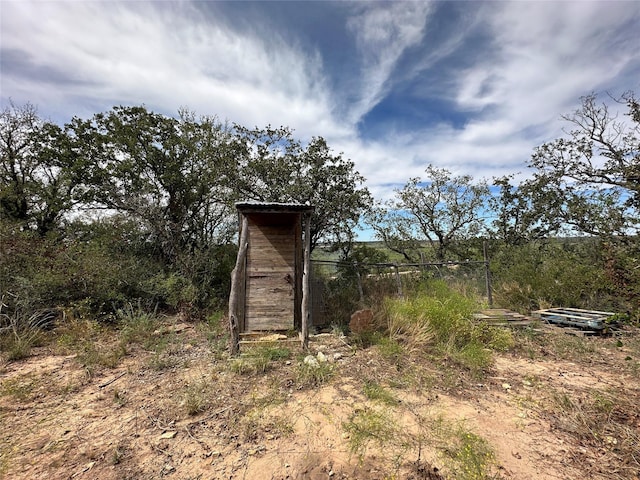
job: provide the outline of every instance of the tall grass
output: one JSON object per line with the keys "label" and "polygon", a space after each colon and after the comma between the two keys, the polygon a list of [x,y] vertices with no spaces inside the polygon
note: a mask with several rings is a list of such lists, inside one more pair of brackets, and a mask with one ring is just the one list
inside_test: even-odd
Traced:
{"label": "tall grass", "polygon": [[3,352],[8,361],[20,360],[29,356],[32,347],[39,345],[43,336],[43,330],[52,324],[56,319],[58,313],[54,310],[44,310],[31,313],[21,308],[15,309],[12,313],[8,313],[2,297],[0,300],[0,352]]}
{"label": "tall grass", "polygon": [[450,359],[475,373],[479,373],[491,364],[491,349],[504,350],[513,346],[513,339],[510,332],[475,322],[472,315],[482,307],[481,302],[469,294],[465,295],[450,288],[445,282],[437,280],[429,280],[408,299],[388,299],[385,304],[385,314],[390,337],[406,344],[409,349],[423,351],[428,350],[432,353]]}

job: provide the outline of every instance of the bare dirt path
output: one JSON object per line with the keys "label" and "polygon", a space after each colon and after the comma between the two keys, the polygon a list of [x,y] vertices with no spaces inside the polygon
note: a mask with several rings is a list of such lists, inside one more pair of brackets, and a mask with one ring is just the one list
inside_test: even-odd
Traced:
{"label": "bare dirt path", "polygon": [[[448,376],[443,365],[432,365],[412,358],[390,362],[376,347],[352,348],[342,339],[329,334],[311,338],[311,353],[328,359],[323,376],[305,370],[302,353],[292,346],[290,354],[270,361],[263,372],[246,371],[215,349],[200,330],[189,324],[174,328],[169,348],[158,354],[139,347],[128,352],[116,365],[87,367],[77,353],[61,355],[55,347],[39,347],[29,358],[0,366],[0,477],[10,479],[280,479],[491,478],[470,471],[481,467],[495,478],[522,479],[638,478],[640,466],[628,443],[640,439],[640,361],[637,337],[580,339],[566,351],[561,349],[564,336],[496,357],[492,370],[480,379]],[[494,453],[482,457],[484,445]],[[466,444],[470,453],[455,449]]]}

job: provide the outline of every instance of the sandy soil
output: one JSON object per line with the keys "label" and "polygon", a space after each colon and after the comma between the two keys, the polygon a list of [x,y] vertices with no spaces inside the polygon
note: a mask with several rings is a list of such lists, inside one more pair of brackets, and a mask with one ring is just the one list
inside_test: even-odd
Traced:
{"label": "sandy soil", "polygon": [[[310,353],[322,352],[330,359],[333,376],[317,387],[300,379],[302,353],[292,346],[292,357],[273,362],[266,374],[235,373],[224,355],[214,352],[201,331],[191,324],[174,327],[171,348],[163,353],[162,361],[153,353],[135,348],[113,368],[85,368],[75,355],[59,355],[53,347],[39,347],[28,359],[0,365],[0,477],[8,479],[294,479],[430,479],[459,477],[447,454],[447,435],[462,429],[484,439],[496,454],[490,470],[495,479],[552,479],[621,478],[638,479],[639,466],[623,447],[640,437],[640,374],[638,350],[626,348],[627,338],[587,338],[588,351],[580,355],[560,355],[543,346],[496,356],[494,367],[480,381],[458,373],[452,377],[445,366],[413,358],[390,362],[374,347],[355,349],[331,334],[312,337]],[[608,415],[620,416],[619,427],[604,436],[584,419],[602,402]],[[389,423],[359,443],[348,426],[372,413]],[[364,385],[376,383],[392,396],[389,402],[376,401],[365,395]]]}

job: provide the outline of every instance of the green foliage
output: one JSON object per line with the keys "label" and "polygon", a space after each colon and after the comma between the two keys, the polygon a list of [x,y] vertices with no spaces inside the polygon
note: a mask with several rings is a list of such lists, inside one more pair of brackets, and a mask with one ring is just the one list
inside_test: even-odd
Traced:
{"label": "green foliage", "polygon": [[411,342],[417,345],[424,345],[432,343],[465,345],[473,334],[473,325],[470,319],[472,315],[478,308],[477,301],[454,292],[442,281],[427,281],[415,295],[407,299],[387,299],[388,328],[392,336],[405,337]]}
{"label": "green foliage", "polygon": [[496,462],[493,450],[485,439],[465,428],[463,424],[451,425],[440,418],[436,423],[434,430],[438,439],[442,442],[440,449],[443,453],[453,478],[464,480],[482,480],[494,478],[491,472]]}
{"label": "green foliage", "polygon": [[236,125],[234,131],[234,162],[231,169],[225,170],[226,184],[237,200],[255,200],[259,201],[308,203],[314,206],[311,222],[310,241],[312,250],[321,241],[344,241],[352,238],[361,213],[367,210],[372,201],[368,188],[362,186],[364,179],[354,168],[356,164],[338,154],[334,154],[323,137],[313,137],[306,147],[294,138],[288,128],[249,129]]}
{"label": "green foliage", "polygon": [[393,395],[390,391],[378,383],[374,381],[365,381],[363,389],[365,396],[370,400],[376,401],[390,406],[397,405],[399,402]]}
{"label": "green foliage", "polygon": [[322,272],[318,266],[314,266],[314,279],[323,286],[321,292],[325,307],[325,322],[346,330],[351,314],[360,308],[360,296],[358,291],[357,280],[352,272],[343,270],[339,275],[330,275],[334,272]]}
{"label": "green foliage", "polygon": [[0,223],[3,238],[0,244],[0,285],[10,312],[20,308],[27,311],[56,307],[73,307],[93,316],[113,319],[113,313],[130,299],[145,297],[143,279],[154,273],[157,266],[153,260],[134,251],[126,251],[122,238],[130,233],[128,226],[114,223],[112,228],[93,229],[77,224],[76,241],[63,242],[55,236],[40,237],[24,232],[13,230],[6,224]]}
{"label": "green foliage", "polygon": [[571,114],[563,117],[573,129],[567,135],[538,147],[532,156],[530,166],[534,169],[538,190],[548,192],[547,198],[554,199],[552,204],[538,206],[538,211],[546,211],[546,221],[563,223],[580,232],[605,238],[627,235],[632,232],[637,233],[640,222],[640,188],[637,178],[638,167],[640,163],[640,125],[637,114],[638,102],[630,91],[617,100],[618,104],[627,106],[628,114],[623,117],[604,102],[599,104],[595,93],[581,98],[581,107]]}
{"label": "green foliage", "polygon": [[473,322],[473,314],[481,307],[476,299],[465,296],[451,289],[442,281],[427,281],[415,295],[407,299],[388,299],[385,311],[390,337],[402,341],[411,349],[422,350],[426,347],[431,347],[432,353],[452,360],[475,375],[480,375],[491,363],[490,349],[503,350],[513,347],[513,339],[508,331]]}
{"label": "green foliage", "polygon": [[391,248],[404,255],[407,261],[420,261],[419,253],[415,250],[421,241],[428,241],[438,260],[444,260],[447,254],[461,255],[456,249],[456,242],[462,239],[472,238],[478,235],[482,229],[481,211],[484,207],[489,194],[485,180],[474,183],[470,175],[454,176],[447,170],[429,165],[426,170],[427,179],[413,178],[400,190],[396,191],[396,201],[388,204],[386,209],[373,218],[371,223],[378,236]]}
{"label": "green foliage", "polygon": [[394,419],[390,414],[382,410],[376,410],[369,407],[364,407],[354,411],[350,416],[348,420],[342,424],[342,427],[348,435],[348,442],[351,453],[358,455],[362,461],[368,447],[372,443],[382,446],[389,444],[398,434],[398,428]]}
{"label": "green foliage", "polygon": [[382,357],[394,363],[398,362],[402,358],[405,353],[405,349],[403,347],[397,339],[397,338],[386,335],[382,335],[376,340],[375,344]]}
{"label": "green foliage", "polygon": [[598,240],[592,239],[565,239],[543,243],[537,243],[511,247],[505,246],[496,253],[492,259],[492,272],[494,283],[494,300],[499,305],[525,313],[533,310],[555,306],[598,309],[603,310],[614,307],[615,297],[611,282],[606,278]]}
{"label": "green foliage", "polygon": [[[12,104],[0,113],[0,221],[1,237],[0,283],[3,291],[31,300],[32,308],[66,307],[80,303],[91,315],[107,318],[128,302],[142,299],[150,306],[156,304],[199,318],[205,310],[221,308],[228,297],[236,250],[232,240],[237,230],[234,200],[248,200],[310,202],[315,208],[311,224],[312,249],[321,239],[350,243],[360,215],[372,202],[362,176],[354,170],[354,163],[331,151],[325,140],[317,136],[304,147],[287,128],[249,130],[239,126],[228,127],[211,117],[198,117],[183,108],[175,118],[147,110],[144,106],[118,106],[85,120],[74,117],[64,128],[41,120],[33,106],[18,107]],[[87,217],[71,220],[68,212],[88,211]],[[110,212],[101,218],[95,211]]]}
{"label": "green foliage", "polygon": [[300,361],[296,368],[296,383],[301,387],[318,387],[329,381],[335,375],[335,366],[327,362],[310,363],[311,364]]}
{"label": "green foliage", "polygon": [[44,236],[61,226],[64,215],[73,209],[83,198],[83,182],[87,176],[86,165],[76,156],[72,143],[65,130],[56,125],[40,119],[34,106],[30,104],[19,106],[11,104],[0,112],[0,220],[14,223],[20,226],[20,230],[34,230],[39,236]]}

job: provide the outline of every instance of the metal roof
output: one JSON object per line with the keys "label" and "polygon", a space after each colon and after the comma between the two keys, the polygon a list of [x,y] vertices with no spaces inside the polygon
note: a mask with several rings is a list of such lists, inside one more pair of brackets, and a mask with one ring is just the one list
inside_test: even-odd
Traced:
{"label": "metal roof", "polygon": [[245,201],[235,203],[236,209],[241,212],[309,212],[314,210],[314,206],[308,204],[292,203],[270,202]]}

